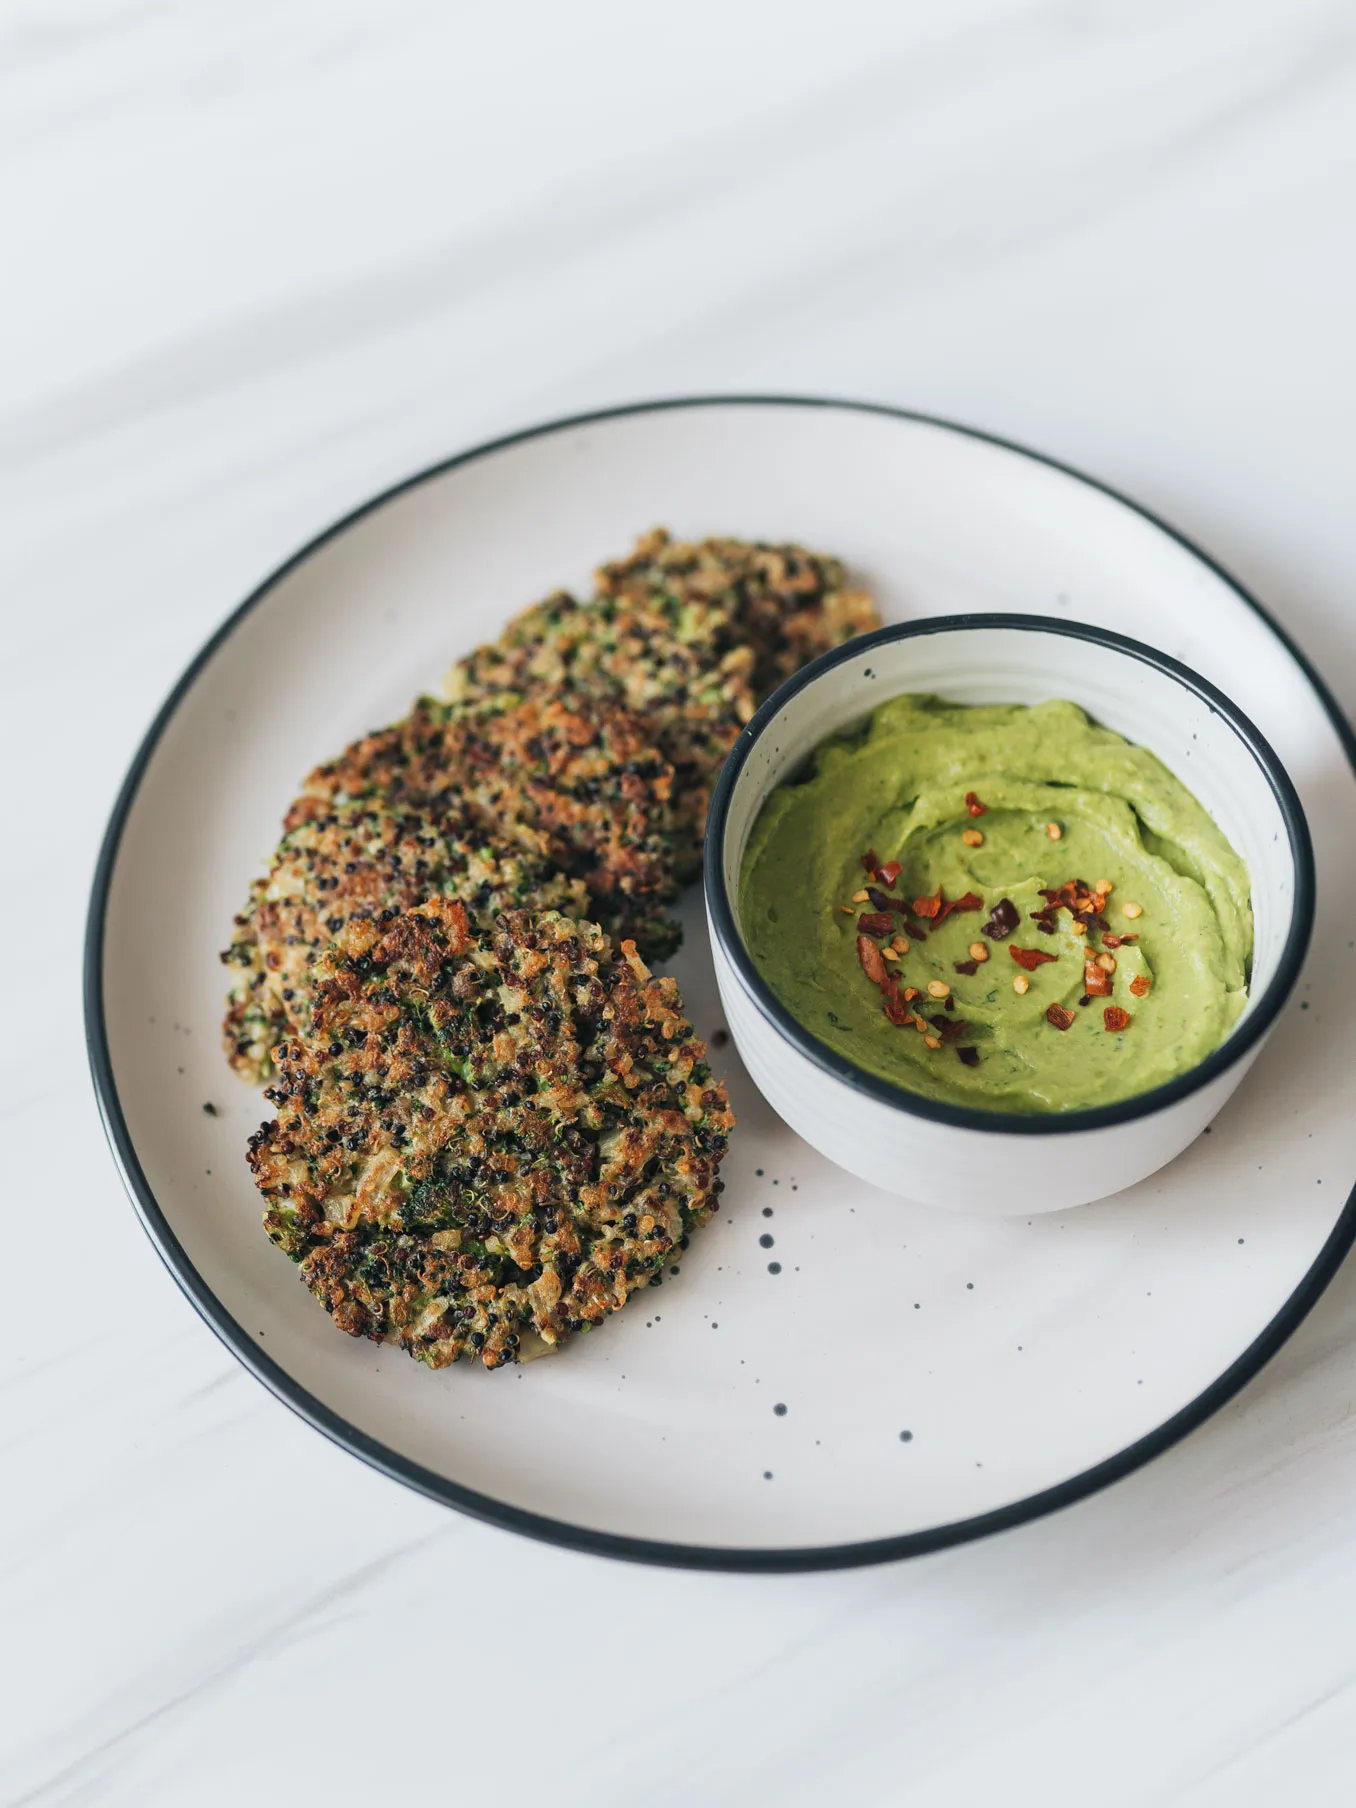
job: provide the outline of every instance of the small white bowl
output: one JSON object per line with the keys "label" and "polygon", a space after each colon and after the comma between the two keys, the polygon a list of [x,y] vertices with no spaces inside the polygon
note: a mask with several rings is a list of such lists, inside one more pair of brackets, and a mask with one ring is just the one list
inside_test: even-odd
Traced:
{"label": "small white bowl", "polygon": [[[742,733],[720,777],[708,822],[705,888],[717,979],[729,1027],[749,1073],[778,1114],[816,1149],[856,1176],[892,1193],[932,1206],[992,1216],[1029,1215],[1082,1205],[1128,1187],[1165,1165],[1197,1137],[1240,1083],[1295,983],[1309,942],[1314,912],[1313,861],[1307,825],[1293,786],[1274,753],[1251,722],[1207,681],[1160,652],[1099,628],[1032,616],[969,615],[928,619],[882,629],[821,657],[773,694]],[[967,704],[1072,699],[1097,721],[1154,752],[1211,814],[1250,869],[1255,939],[1248,1003],[1224,1043],[1195,1068],[1162,1086],[1106,1106],[1030,1115],[942,1104],[859,1069],[796,1022],[755,968],[740,931],[736,904],[740,866],[750,832],[767,796],[826,738],[858,724],[879,703],[905,692],[930,692]]]}

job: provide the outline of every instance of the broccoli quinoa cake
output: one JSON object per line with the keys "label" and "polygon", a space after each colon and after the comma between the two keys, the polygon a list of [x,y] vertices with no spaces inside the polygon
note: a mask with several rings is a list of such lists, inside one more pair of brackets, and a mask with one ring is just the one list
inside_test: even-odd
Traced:
{"label": "broccoli quinoa cake", "polygon": [[560,694],[619,702],[642,716],[674,770],[680,840],[677,859],[682,883],[696,876],[711,786],[734,740],[763,698],[810,658],[878,624],[875,608],[866,593],[845,588],[841,564],[798,548],[724,539],[684,544],[658,529],[641,538],[631,556],[599,569],[596,593],[586,604],[560,592],[515,617],[498,640],[459,660],[445,679],[444,694],[454,704],[476,703],[500,695]]}
{"label": "broccoli quinoa cake", "polygon": [[456,895],[481,912],[529,905],[594,918],[659,959],[676,947],[679,931],[665,909],[680,888],[673,869],[672,772],[629,713],[603,705],[584,716],[553,700],[470,714],[424,698],[403,721],[356,741],[341,757],[316,769],[285,818],[284,835],[265,876],[255,881],[222,960],[237,970],[222,1030],[228,1059],[242,1078],[268,1078],[271,1048],[292,1027],[302,1027],[310,997],[306,970],[349,918],[408,908],[435,894]]}
{"label": "broccoli quinoa cake", "polygon": [[667,1260],[710,1215],[722,1186],[716,1175],[733,1121],[724,1088],[713,1079],[671,979],[653,979],[628,941],[617,954],[600,928],[548,911],[512,910],[495,917],[473,916],[459,900],[439,898],[385,921],[352,919],[316,966],[311,1022],[274,1049],[279,1079],[268,1095],[278,1114],[251,1137],[249,1162],[266,1201],[265,1227],[342,1330],[394,1343],[437,1369],[468,1353],[494,1368],[587,1331],[660,1276]]}
{"label": "broccoli quinoa cake", "polygon": [[353,744],[344,754],[313,771],[284,821],[285,832],[334,805],[372,797],[411,811],[426,811],[455,794],[486,830],[585,883],[590,916],[621,935],[633,935],[649,958],[661,958],[677,946],[678,929],[664,913],[681,888],[674,867],[673,771],[636,715],[611,703],[590,702],[586,709],[556,698],[457,707],[422,697],[408,717]]}
{"label": "broccoli quinoa cake", "polygon": [[235,970],[224,1029],[230,1065],[246,1080],[260,1082],[272,1076],[272,1048],[308,1021],[311,999],[310,968],[349,919],[401,912],[436,894],[456,895],[481,914],[530,905],[586,916],[588,895],[582,880],[565,876],[551,861],[487,835],[454,792],[419,810],[388,804],[378,796],[330,805],[298,822],[284,835],[266,876],[254,881],[246,909],[237,917],[231,946],[221,958]]}
{"label": "broccoli quinoa cake", "polygon": [[725,618],[729,643],[747,649],[752,658],[752,686],[759,701],[813,657],[880,624],[869,594],[846,588],[842,562],[798,546],[715,538],[693,543],[673,541],[664,529],[656,529],[641,538],[629,558],[602,566],[598,574],[600,594],[634,605],[709,610]]}

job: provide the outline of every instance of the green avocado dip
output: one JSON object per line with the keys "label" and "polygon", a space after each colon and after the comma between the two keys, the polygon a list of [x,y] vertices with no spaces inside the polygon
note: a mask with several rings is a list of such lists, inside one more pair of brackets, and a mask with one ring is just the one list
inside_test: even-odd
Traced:
{"label": "green avocado dip", "polygon": [[1249,874],[1207,812],[1154,755],[1093,722],[1074,704],[963,706],[925,695],[904,695],[879,706],[860,731],[822,744],[801,776],[771,794],[754,827],[739,875],[739,920],[752,960],[779,999],[806,1029],[858,1067],[938,1101],[1020,1112],[1066,1111],[1118,1101],[1184,1074],[1218,1046],[1244,1007],[1252,944]]}

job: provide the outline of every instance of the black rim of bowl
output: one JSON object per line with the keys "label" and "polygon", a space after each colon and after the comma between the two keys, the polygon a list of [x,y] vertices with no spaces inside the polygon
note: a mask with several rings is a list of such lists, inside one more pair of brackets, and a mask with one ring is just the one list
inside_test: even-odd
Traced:
{"label": "black rim of bowl", "polygon": [[[1178,661],[1128,637],[1087,624],[1025,614],[964,614],[926,618],[880,628],[819,656],[781,686],[746,725],[721,772],[712,798],[705,848],[705,894],[714,934],[751,1001],[785,1041],[826,1073],[872,1099],[932,1122],[981,1132],[1030,1135],[1062,1135],[1125,1124],[1169,1107],[1215,1080],[1246,1055],[1272,1025],[1298,979],[1312,931],[1315,890],[1312,844],[1302,806],[1283,765],[1255,725],[1219,689]],[[1058,1113],[1018,1113],[938,1102],[863,1069],[798,1023],[755,966],[739,929],[724,870],[723,850],[732,799],[753,749],[793,700],[830,672],[887,646],[944,633],[965,633],[992,629],[1052,635],[1088,642],[1137,660],[1171,677],[1221,718],[1247,749],[1273,791],[1288,835],[1295,886],[1287,932],[1277,967],[1260,998],[1209,1057],[1172,1081],[1114,1103]]]}
{"label": "black rim of bowl", "polygon": [[413,489],[463,465],[553,433],[635,415],[704,408],[771,407],[863,414],[924,426],[992,446],[1058,472],[1145,520],[1210,570],[1265,623],[1311,684],[1356,774],[1356,736],[1322,677],[1265,608],[1217,562],[1161,518],[1076,468],[993,434],[936,416],[878,403],[832,398],[753,394],[663,398],[563,417],[476,446],[422,470],[374,496],[313,537],[262,581],[210,636],[175,684],[144,736],[114,803],[95,871],[86,930],[83,978],[86,1039],[95,1094],[113,1156],[134,1207],[160,1257],[202,1318],[252,1374],[314,1429],[387,1476],[472,1517],[564,1548],[624,1560],[706,1571],[788,1573],[856,1567],[926,1554],[1017,1527],[1086,1498],[1137,1470],[1205,1422],[1265,1366],[1314,1307],[1356,1239],[1356,1187],[1315,1259],[1293,1292],[1249,1346],[1203,1391],[1151,1432],[1074,1476],[987,1513],[909,1533],[833,1545],[780,1548],[702,1546],[604,1532],[519,1508],[454,1482],[399,1454],[334,1412],[263,1351],[217,1298],[178,1240],[144,1173],[120,1102],[109,1044],[102,983],[108,898],[124,831],[143,778],[165,730],[198,676],[233,631],[291,572],[351,527]]}

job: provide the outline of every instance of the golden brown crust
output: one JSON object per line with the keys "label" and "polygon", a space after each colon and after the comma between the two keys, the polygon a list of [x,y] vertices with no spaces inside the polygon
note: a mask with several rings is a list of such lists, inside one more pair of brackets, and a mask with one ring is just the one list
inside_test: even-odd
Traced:
{"label": "golden brown crust", "polygon": [[569,878],[546,858],[487,835],[454,792],[421,808],[390,808],[379,795],[315,810],[285,833],[266,876],[254,882],[246,909],[237,916],[230,948],[221,957],[235,972],[223,1033],[229,1061],[243,1078],[258,1082],[271,1076],[271,1047],[310,1018],[310,967],[349,920],[394,915],[436,894],[456,896],[482,914],[528,905],[588,915],[588,894],[582,880]]}
{"label": "golden brown crust", "polygon": [[375,796],[392,808],[417,812],[456,804],[491,834],[587,885],[590,915],[618,934],[634,936],[652,959],[676,946],[676,931],[662,913],[681,887],[674,865],[673,772],[633,712],[596,700],[585,708],[554,698],[488,702],[476,707],[453,707],[423,697],[404,721],[364,738],[311,774],[284,822],[288,829],[341,803]]}

